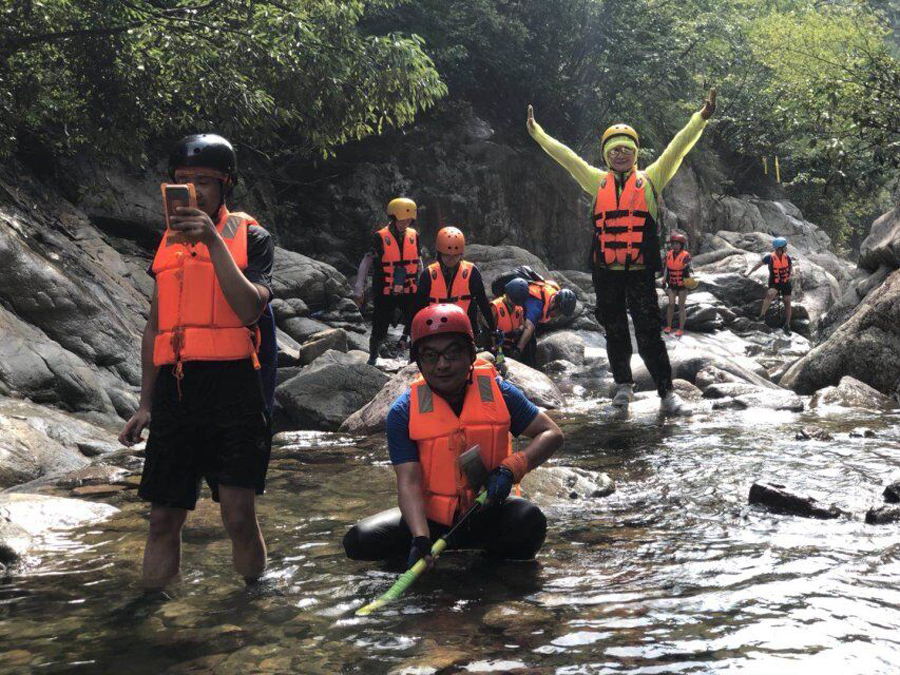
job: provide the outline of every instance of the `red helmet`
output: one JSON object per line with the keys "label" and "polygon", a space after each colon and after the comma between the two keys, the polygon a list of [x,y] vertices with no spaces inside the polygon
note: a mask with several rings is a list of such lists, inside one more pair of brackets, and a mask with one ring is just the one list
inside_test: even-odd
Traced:
{"label": "red helmet", "polygon": [[674,233],[670,235],[669,242],[672,243],[677,242],[682,244],[682,248],[687,246],[687,238],[682,234],[678,233]]}
{"label": "red helmet", "polygon": [[411,329],[413,349],[420,340],[434,335],[451,334],[459,334],[466,335],[474,344],[474,334],[468,315],[458,305],[441,303],[429,306],[419,311],[413,319]]}
{"label": "red helmet", "polygon": [[438,232],[436,242],[436,249],[438,253],[449,255],[459,255],[464,253],[465,247],[465,238],[463,233],[460,229],[450,226],[443,228]]}

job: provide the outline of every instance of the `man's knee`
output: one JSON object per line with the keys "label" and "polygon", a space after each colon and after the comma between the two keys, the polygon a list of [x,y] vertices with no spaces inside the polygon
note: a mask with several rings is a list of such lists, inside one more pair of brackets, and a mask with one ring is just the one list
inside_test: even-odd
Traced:
{"label": "man's knee", "polygon": [[149,522],[149,535],[154,538],[161,538],[179,536],[186,519],[187,514],[186,510],[166,507],[152,507]]}

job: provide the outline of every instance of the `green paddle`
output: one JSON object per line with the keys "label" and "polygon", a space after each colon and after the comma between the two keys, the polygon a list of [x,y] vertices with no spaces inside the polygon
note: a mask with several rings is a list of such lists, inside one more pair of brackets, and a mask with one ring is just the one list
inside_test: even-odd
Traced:
{"label": "green paddle", "polygon": [[[366,616],[400,597],[427,568],[427,564],[424,559],[420,559],[396,581],[388,591],[374,601],[362,607],[354,613],[358,616]],[[474,505],[470,507],[449,532],[435,542],[431,549],[432,558],[437,558],[447,547],[448,541],[467,520],[486,500],[487,494],[484,490],[476,499]]]}

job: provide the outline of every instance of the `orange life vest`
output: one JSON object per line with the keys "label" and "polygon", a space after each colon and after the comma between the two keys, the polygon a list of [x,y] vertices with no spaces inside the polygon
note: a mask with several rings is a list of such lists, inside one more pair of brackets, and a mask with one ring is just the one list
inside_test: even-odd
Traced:
{"label": "orange life vest", "polygon": [[772,272],[774,284],[783,284],[789,282],[791,276],[790,259],[788,255],[779,256],[775,253],[771,253],[769,267]]}
{"label": "orange life vest", "polygon": [[592,257],[593,264],[607,266],[615,264],[623,265],[626,269],[633,264],[644,264],[642,246],[648,224],[654,221],[649,209],[645,193],[650,181],[643,172],[634,171],[626,177],[621,193],[617,195],[616,181],[610,171],[601,179],[594,205],[593,217],[597,244]]}
{"label": "orange life vest", "polygon": [[551,318],[551,304],[553,299],[561,289],[559,285],[555,282],[550,280],[546,280],[541,282],[533,281],[529,282],[528,290],[530,295],[540,300],[543,304],[543,314],[540,323],[547,323]]}
{"label": "orange life vest", "polygon": [[446,281],[439,262],[432,263],[428,268],[431,279],[429,303],[448,303],[457,305],[467,312],[472,298],[469,285],[474,265],[470,262],[460,261],[458,268],[453,279],[451,292],[447,293]]}
{"label": "orange life vest", "polygon": [[668,273],[668,285],[680,287],[684,285],[684,271],[686,266],[686,262],[689,255],[686,250],[680,251],[677,255],[670,249],[667,254],[666,261]]}
{"label": "orange life vest", "polygon": [[407,227],[403,236],[403,249],[402,254],[399,245],[389,226],[387,226],[378,231],[383,247],[381,262],[383,274],[383,295],[389,295],[393,294],[394,276],[394,267],[405,266],[405,271],[402,294],[411,294],[416,292],[419,253],[417,232],[412,227]]}
{"label": "orange life vest", "polygon": [[511,313],[508,307],[502,296],[490,302],[490,304],[495,324],[497,328],[507,334],[514,332],[522,328],[524,324],[524,311],[522,307],[514,306]]}
{"label": "orange life vest", "polygon": [[[251,358],[258,369],[259,365],[256,353],[259,342],[259,330],[246,327],[226,300],[218,281],[207,246],[199,243],[191,245],[170,241],[171,232],[167,231],[157,251],[152,267],[156,279],[158,296],[158,332],[155,339],[153,359],[156,366],[176,364],[180,374],[180,363],[187,361],[218,361]],[[230,213],[223,206],[216,226],[238,268],[244,270],[248,264],[248,227],[259,223],[245,213]]]}
{"label": "orange life vest", "polygon": [[476,494],[459,468],[457,461],[458,456],[476,444],[480,445],[484,467],[491,472],[511,453],[510,415],[496,380],[497,372],[489,362],[479,359],[475,362],[466,391],[461,415],[457,417],[446,401],[433,393],[421,376],[411,384],[409,435],[417,444],[422,467],[426,514],[429,519],[450,526],[455,516],[473,504]]}

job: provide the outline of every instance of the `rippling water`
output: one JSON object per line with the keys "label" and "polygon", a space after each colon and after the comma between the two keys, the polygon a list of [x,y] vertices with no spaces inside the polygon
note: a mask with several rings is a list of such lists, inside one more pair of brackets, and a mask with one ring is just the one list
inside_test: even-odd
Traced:
{"label": "rippling water", "polygon": [[[841,413],[832,417],[762,411],[704,413],[689,422],[662,423],[649,415],[619,422],[593,415],[589,404],[562,420],[568,442],[553,464],[607,472],[618,484],[614,495],[598,500],[541,499],[551,524],[547,542],[536,564],[491,563],[474,554],[449,555],[402,600],[376,616],[355,618],[352,610],[386,590],[397,574],[393,569],[345,561],[339,543],[344,532],[357,519],[395,503],[393,476],[380,441],[301,433],[294,444],[276,450],[260,515],[270,550],[270,569],[262,588],[247,590],[230,569],[230,549],[214,509],[207,501],[187,523],[182,577],[167,600],[141,598],[136,585],[146,525],[144,508],[130,491],[110,501],[123,509],[113,520],[50,541],[29,559],[25,571],[0,587],[0,672],[170,673],[438,673],[491,672],[579,674],[622,673],[900,673],[900,525],[864,525],[864,509],[881,503],[883,485],[900,477],[899,417]],[[853,514],[827,522],[770,514],[747,505],[748,487],[756,479],[777,480]],[[802,424],[830,429],[836,440],[798,442],[793,433]],[[875,429],[876,438],[848,438],[854,426]]]}

